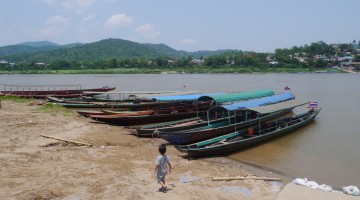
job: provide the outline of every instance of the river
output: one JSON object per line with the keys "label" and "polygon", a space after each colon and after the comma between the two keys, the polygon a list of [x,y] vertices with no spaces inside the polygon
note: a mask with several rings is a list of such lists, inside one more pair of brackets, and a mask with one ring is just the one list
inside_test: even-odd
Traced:
{"label": "river", "polygon": [[149,91],[160,90],[164,91],[197,90],[205,93],[214,92],[224,92],[245,91],[268,88],[273,90],[277,93],[283,92],[287,85],[299,100],[316,101],[323,109],[313,123],[290,134],[262,144],[231,154],[229,158],[248,162],[265,167],[271,170],[280,172],[291,177],[306,177],[319,183],[323,183],[337,187],[352,185],[360,186],[360,179],[359,175],[360,163],[360,74],[322,73],[315,73],[311,74],[194,74],[114,75],[0,75],[0,84],[42,85],[81,84],[83,88],[89,88],[106,86],[116,86],[118,91]]}

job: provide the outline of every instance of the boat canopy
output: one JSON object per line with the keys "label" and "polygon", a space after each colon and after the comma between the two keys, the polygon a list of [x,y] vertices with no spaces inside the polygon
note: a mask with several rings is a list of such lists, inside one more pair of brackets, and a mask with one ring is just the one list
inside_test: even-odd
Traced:
{"label": "boat canopy", "polygon": [[169,93],[170,92],[166,93],[144,93],[141,95],[137,95],[138,97],[150,99],[156,99],[156,97],[171,96],[177,96],[188,95],[195,94],[199,94],[202,92],[195,90],[188,90],[186,91],[173,91]]}
{"label": "boat canopy", "polygon": [[269,89],[263,89],[259,90],[256,90],[244,92],[235,93],[231,93],[212,95],[204,95],[198,98],[198,101],[211,101],[211,100],[216,102],[216,104],[219,104],[227,102],[232,102],[245,100],[259,98],[273,95],[275,94],[273,90]]}
{"label": "boat canopy", "polygon": [[232,111],[248,108],[253,108],[255,107],[268,105],[291,100],[295,99],[295,95],[294,94],[290,92],[286,92],[286,93],[279,94],[261,98],[252,100],[235,103],[234,104],[224,105],[215,106],[209,109],[209,111],[221,110]]}
{"label": "boat canopy", "polygon": [[255,107],[251,108],[247,108],[247,110],[251,110],[261,114],[267,114],[283,110],[292,109],[296,107],[304,105],[310,103],[308,102],[301,101],[295,100],[289,100],[291,101],[287,101],[273,104],[262,106]]}
{"label": "boat canopy", "polygon": [[176,95],[160,96],[156,96],[148,97],[146,98],[155,99],[159,101],[185,101],[183,100],[188,101],[196,100],[202,96],[213,96],[225,94],[227,93],[215,93],[205,94],[197,93],[199,94],[194,94]]}

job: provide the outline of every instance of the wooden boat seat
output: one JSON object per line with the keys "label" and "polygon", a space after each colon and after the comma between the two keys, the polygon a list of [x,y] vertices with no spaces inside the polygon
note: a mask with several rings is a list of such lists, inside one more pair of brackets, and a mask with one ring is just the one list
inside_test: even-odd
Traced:
{"label": "wooden boat seat", "polygon": [[221,144],[225,144],[229,143],[225,140],[227,139],[223,139],[223,140],[217,142],[209,145],[210,146],[212,146]]}
{"label": "wooden boat seat", "polygon": [[228,142],[227,143],[226,139],[222,140],[218,142],[222,144],[227,144]]}
{"label": "wooden boat seat", "polygon": [[236,137],[231,139],[226,142],[232,142],[243,139],[243,137],[242,136],[238,136]]}

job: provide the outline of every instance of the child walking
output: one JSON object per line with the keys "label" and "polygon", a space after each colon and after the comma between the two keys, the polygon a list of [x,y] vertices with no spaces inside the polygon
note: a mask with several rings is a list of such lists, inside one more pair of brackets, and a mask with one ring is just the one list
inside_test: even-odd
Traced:
{"label": "child walking", "polygon": [[171,172],[172,167],[170,161],[169,156],[165,154],[166,152],[166,146],[164,145],[160,145],[158,150],[159,150],[160,155],[158,155],[155,161],[155,173],[157,177],[157,181],[161,186],[162,187],[158,190],[161,192],[165,192],[167,188],[165,184],[165,177],[168,173],[172,173]]}

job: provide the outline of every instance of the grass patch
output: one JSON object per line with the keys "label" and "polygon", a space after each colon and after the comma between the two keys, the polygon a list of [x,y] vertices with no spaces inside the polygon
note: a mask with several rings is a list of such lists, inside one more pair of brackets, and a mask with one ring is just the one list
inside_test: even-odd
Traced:
{"label": "grass patch", "polygon": [[16,96],[12,96],[8,95],[10,96],[0,96],[0,101],[11,101],[21,103],[29,103],[33,101],[30,99],[23,98]]}
{"label": "grass patch", "polygon": [[43,105],[36,109],[37,111],[45,113],[50,113],[56,115],[70,116],[74,115],[74,112],[60,105],[55,104],[51,103],[46,103],[48,104]]}

